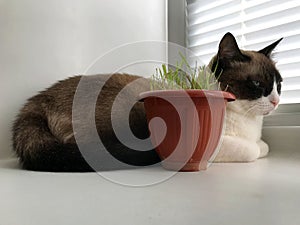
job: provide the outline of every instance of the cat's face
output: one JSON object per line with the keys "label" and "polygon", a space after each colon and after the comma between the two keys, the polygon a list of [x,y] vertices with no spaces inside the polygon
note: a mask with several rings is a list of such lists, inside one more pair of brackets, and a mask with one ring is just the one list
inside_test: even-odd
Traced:
{"label": "cat's face", "polygon": [[279,98],[281,91],[281,86],[282,78],[270,56],[272,51],[281,40],[281,39],[274,43],[259,51],[244,51],[239,49],[235,39],[230,33],[227,33],[220,42],[218,54],[212,59],[211,66],[213,71],[216,71],[216,75],[221,85],[222,90],[228,91],[234,94],[238,100],[244,103],[245,111],[249,110],[250,113],[258,115],[267,115],[277,107],[279,102]]}

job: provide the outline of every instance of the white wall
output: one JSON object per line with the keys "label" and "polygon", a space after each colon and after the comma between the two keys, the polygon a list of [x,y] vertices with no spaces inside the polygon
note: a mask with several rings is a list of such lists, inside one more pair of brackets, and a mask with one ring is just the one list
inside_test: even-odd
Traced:
{"label": "white wall", "polygon": [[[119,45],[131,42],[147,40],[166,40],[166,0],[60,0],[0,0],[0,123],[0,158],[14,155],[10,150],[10,127],[17,112],[26,99],[59,79],[76,74],[83,73],[92,61],[100,55]],[[163,50],[157,54],[165,54]],[[108,71],[98,71],[99,73]]]}

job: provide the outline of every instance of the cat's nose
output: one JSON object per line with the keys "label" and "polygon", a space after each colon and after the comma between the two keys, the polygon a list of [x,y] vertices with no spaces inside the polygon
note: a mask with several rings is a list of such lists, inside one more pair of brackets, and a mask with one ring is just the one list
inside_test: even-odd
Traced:
{"label": "cat's nose", "polygon": [[271,100],[270,102],[272,103],[275,108],[279,103],[279,101],[277,100]]}

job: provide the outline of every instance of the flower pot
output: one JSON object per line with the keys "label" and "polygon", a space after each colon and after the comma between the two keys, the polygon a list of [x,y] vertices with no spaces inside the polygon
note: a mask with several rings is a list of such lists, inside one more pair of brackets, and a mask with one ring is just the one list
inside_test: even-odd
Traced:
{"label": "flower pot", "polygon": [[235,100],[235,96],[228,92],[201,90],[159,90],[157,91],[150,91],[141,93],[139,97],[144,103],[152,142],[162,161],[162,164],[165,169],[181,171],[197,171],[207,169],[209,162],[215,154],[221,137],[226,107],[227,102]]}

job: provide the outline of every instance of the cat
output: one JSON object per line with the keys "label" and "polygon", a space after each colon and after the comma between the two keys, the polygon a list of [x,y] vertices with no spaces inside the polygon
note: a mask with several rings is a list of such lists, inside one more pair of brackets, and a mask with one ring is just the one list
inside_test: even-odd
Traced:
{"label": "cat", "polygon": [[237,100],[233,102],[229,102],[226,111],[226,127],[220,150],[213,162],[250,162],[267,155],[269,151],[269,147],[261,138],[263,120],[263,116],[267,115],[277,108],[279,103],[279,98],[281,91],[281,86],[282,78],[274,63],[271,58],[271,54],[274,49],[282,39],[282,38],[259,51],[246,51],[240,50],[234,37],[231,33],[227,33],[220,42],[217,55],[213,57],[210,63],[212,70],[216,70],[216,76],[219,77],[219,81],[223,90],[225,89],[235,95]]}
{"label": "cat", "polygon": [[[126,74],[76,76],[62,80],[28,100],[18,114],[13,124],[12,131],[13,148],[19,158],[20,163],[24,169],[39,171],[66,172],[87,172],[97,170],[104,170],[128,168],[134,168],[138,166],[144,166],[155,165],[161,161],[154,150],[144,151],[136,151],[125,146],[119,141],[112,126],[111,115],[115,98],[124,87],[134,81],[139,81],[126,91],[126,96],[120,101],[123,106],[130,104],[141,92],[150,90],[149,80],[138,76]],[[221,88],[235,94],[237,98],[236,102],[228,104],[225,135],[220,151],[214,161],[219,162],[229,162],[234,161],[247,162],[266,155],[268,151],[268,145],[261,140],[262,117],[276,108],[279,100],[281,77],[270,57],[272,51],[280,40],[257,52],[240,50],[233,35],[227,32],[221,40],[218,53],[213,58],[209,66],[216,71]],[[89,86],[103,84],[102,88],[96,102],[94,119],[97,131],[105,149],[89,147],[79,150],[73,123],[72,112],[73,101],[80,81],[87,79]],[[129,116],[129,123],[133,134],[142,139],[148,138],[149,134],[143,103],[137,101],[131,110]],[[95,140],[90,139],[89,124],[81,123],[84,135],[80,138],[87,143],[91,143]],[[126,125],[127,119],[119,115],[116,122],[121,128]],[[76,114],[89,116],[87,108],[83,105]],[[96,94],[87,91],[80,97],[84,100],[88,99],[89,95]],[[93,166],[89,165],[92,160],[96,161]],[[118,160],[111,161],[111,155]],[[86,156],[90,159],[88,164],[86,160]]]}

